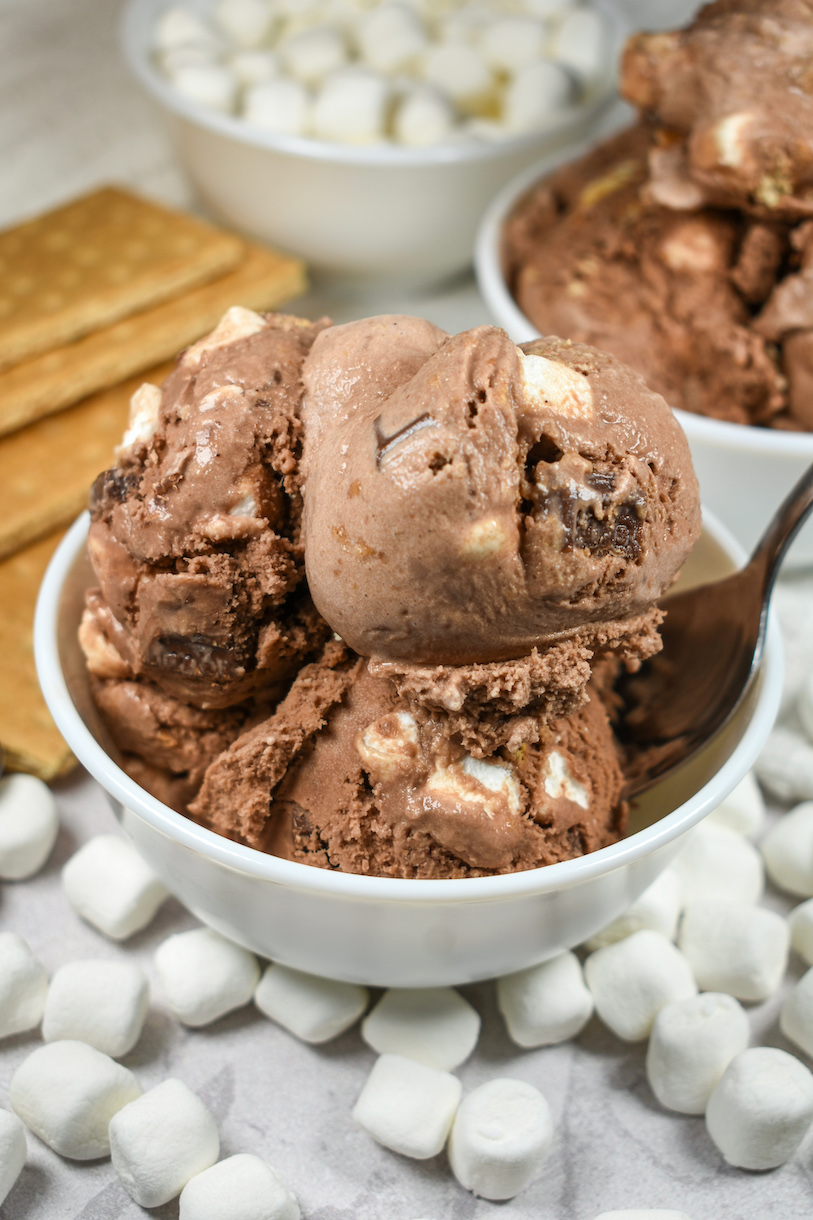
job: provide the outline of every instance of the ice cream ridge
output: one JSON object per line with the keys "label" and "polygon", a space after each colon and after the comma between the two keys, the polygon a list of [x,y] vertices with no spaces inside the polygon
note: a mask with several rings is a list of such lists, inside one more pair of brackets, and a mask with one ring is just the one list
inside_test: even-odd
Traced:
{"label": "ice cream ridge", "polygon": [[232,310],[212,335],[185,353],[164,386],[139,390],[117,464],[94,485],[90,554],[100,585],[89,592],[81,633],[95,698],[128,771],[143,785],[207,827],[245,844],[318,867],[404,878],[468,877],[537,867],[603,847],[624,833],[623,774],[607,711],[609,680],[619,666],[633,668],[659,648],[657,598],[669,587],[700,532],[698,493],[685,439],[665,401],[617,358],[553,337],[518,347],[500,329],[486,325],[453,337],[422,319],[389,315],[339,326]]}
{"label": "ice cream ridge", "polygon": [[608,350],[638,370],[673,406],[734,422],[794,429],[813,429],[813,88],[809,66],[813,49],[813,4],[805,0],[720,0],[703,8],[687,29],[631,37],[622,62],[621,91],[640,111],[639,123],[544,180],[518,203],[504,233],[504,258],[511,289],[524,312],[543,333],[553,332]]}

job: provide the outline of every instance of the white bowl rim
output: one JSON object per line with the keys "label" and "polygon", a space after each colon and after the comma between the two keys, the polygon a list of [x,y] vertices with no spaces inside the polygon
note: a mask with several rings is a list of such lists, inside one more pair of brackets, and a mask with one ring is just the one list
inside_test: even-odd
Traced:
{"label": "white bowl rim", "polygon": [[[388,900],[399,903],[448,903],[513,899],[574,887],[654,852],[696,824],[731,791],[740,778],[742,757],[755,758],[774,722],[782,692],[782,642],[775,616],[770,616],[757,700],[750,720],[728,759],[703,787],[701,801],[696,792],[687,802],[631,836],[587,855],[527,871],[490,877],[435,880],[394,879],[338,872],[289,861],[231,841],[177,813],[138,786],[108,756],[83,721],[70,696],[59,661],[58,640],[59,607],[65,578],[86,540],[90,516],[86,511],[75,521],[59,545],[47,569],[37,601],[34,629],[35,656],[40,684],[55,723],[78,759],[111,795],[161,833],[227,867],[265,881],[345,900]],[[704,512],[704,527],[736,563],[743,563],[745,553],[730,533],[712,514]]]}
{"label": "white bowl rim", "polygon": [[[555,136],[596,117],[612,103],[615,89],[612,73],[609,69],[601,90],[589,105],[568,110],[559,123],[505,140],[451,144],[414,148],[385,143],[357,146],[263,131],[238,118],[197,105],[174,90],[152,63],[148,49],[139,33],[144,9],[161,7],[161,0],[128,0],[120,24],[120,44],[128,64],[143,86],[166,108],[186,120],[243,144],[294,157],[315,161],[324,161],[351,166],[376,166],[413,168],[441,164],[455,164],[495,159],[501,154],[509,156],[537,143],[544,135]],[[627,31],[622,13],[613,0],[593,0],[610,20],[613,48]]]}
{"label": "white bowl rim", "polygon": [[[548,154],[510,179],[494,197],[484,213],[476,236],[474,263],[479,289],[494,317],[524,343],[540,336],[540,332],[520,309],[510,292],[502,271],[501,242],[503,223],[520,196],[538,180],[560,166],[586,152],[597,143],[593,137],[588,137],[569,148]],[[673,408],[685,432],[719,448],[803,458],[813,462],[813,433],[778,430],[728,422]]]}

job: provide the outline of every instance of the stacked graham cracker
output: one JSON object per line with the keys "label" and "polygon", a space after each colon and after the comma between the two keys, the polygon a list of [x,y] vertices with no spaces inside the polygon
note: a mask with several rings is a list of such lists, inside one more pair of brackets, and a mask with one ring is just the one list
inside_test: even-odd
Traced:
{"label": "stacked graham cracker", "polygon": [[85,505],[90,483],[110,462],[126,425],[130,395],[144,381],[161,382],[177,352],[206,333],[232,304],[260,310],[274,308],[306,289],[302,262],[253,245],[191,217],[149,203],[116,188],[104,188],[59,209],[0,234],[0,741],[9,767],[51,779],[69,770],[74,761],[52,722],[40,694],[33,661],[32,626],[37,590],[63,529]]}

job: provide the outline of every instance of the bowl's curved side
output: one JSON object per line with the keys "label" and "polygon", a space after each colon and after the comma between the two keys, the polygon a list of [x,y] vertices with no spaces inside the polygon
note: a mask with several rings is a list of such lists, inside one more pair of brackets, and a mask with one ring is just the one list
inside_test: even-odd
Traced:
{"label": "bowl's curved side", "polygon": [[[108,793],[128,833],[167,885],[199,918],[260,953],[305,970],[376,985],[417,986],[466,981],[518,969],[580,942],[615,916],[649,884],[679,848],[681,837],[727,794],[750,767],[774,721],[781,693],[781,642],[772,624],[762,672],[737,720],[691,766],[652,790],[638,814],[644,828],[621,842],[584,857],[524,873],[456,881],[403,881],[330,872],[269,856],[216,835],[163,805],[126,776],[97,738],[86,699],[87,681],[75,633],[88,577],[82,566],[88,521],[86,513],[72,527],[51,561],[39,596],[35,625],[35,653],[43,692],[57,724],[75,754]],[[704,554],[695,557],[695,581],[737,565],[742,556],[735,543],[714,522],[706,522]]]}

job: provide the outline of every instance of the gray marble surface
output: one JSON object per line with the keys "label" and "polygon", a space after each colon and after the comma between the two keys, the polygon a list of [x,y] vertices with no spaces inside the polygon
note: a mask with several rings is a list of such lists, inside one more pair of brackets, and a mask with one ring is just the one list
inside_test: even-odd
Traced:
{"label": "gray marble surface", "polygon": [[[555,1149],[541,1177],[516,1199],[500,1205],[475,1200],[456,1184],[442,1156],[426,1163],[411,1162],[379,1148],[351,1122],[351,1110],[374,1059],[354,1030],[320,1050],[301,1044],[250,1008],[202,1030],[186,1030],[172,1020],[156,988],[144,1036],[126,1061],[146,1088],[173,1074],[182,1077],[210,1105],[220,1126],[224,1156],[241,1150],[263,1156],[283,1174],[299,1197],[306,1220],[590,1220],[602,1210],[629,1207],[681,1208],[694,1220],[805,1220],[813,1214],[813,1138],[788,1165],[772,1173],[750,1174],[727,1168],[706,1136],[702,1119],[668,1115],[654,1101],[644,1076],[644,1047],[623,1045],[594,1020],[578,1040],[560,1047],[522,1053],[508,1041],[496,1008],[492,983],[463,989],[483,1016],[483,1033],[474,1057],[459,1070],[465,1090],[498,1075],[516,1076],[538,1085],[552,1105],[556,1128]],[[111,179],[171,203],[194,207],[194,199],[176,164],[158,113],[127,76],[114,45],[120,5],[114,0],[0,0],[0,224],[7,224]],[[175,900],[168,901],[151,927],[121,947],[80,922],[61,893],[59,867],[89,836],[115,827],[104,797],[95,783],[81,773],[58,786],[63,831],[46,869],[30,882],[4,885],[0,894],[0,927],[20,932],[51,971],[68,960],[125,954],[137,959],[153,977],[152,954],[162,939],[195,923]],[[1,1212],[7,1220],[113,1220],[144,1215],[122,1189],[108,1161],[81,1164],[64,1161],[30,1136],[28,1165]],[[424,314],[452,331],[488,320],[471,277],[464,277],[441,293],[347,298],[340,285],[320,284],[295,308],[304,314],[330,313],[338,320],[393,308]],[[799,578],[779,591],[786,625],[796,640],[813,640],[813,579]],[[12,1072],[39,1041],[33,1034],[0,1045],[0,1105],[6,1105]],[[776,1021],[781,995],[751,1009],[754,1041],[783,1046]],[[177,1216],[177,1202],[152,1212],[162,1220]],[[790,905],[778,895],[768,895],[769,903],[784,912]],[[794,962],[782,992],[802,971]]]}

